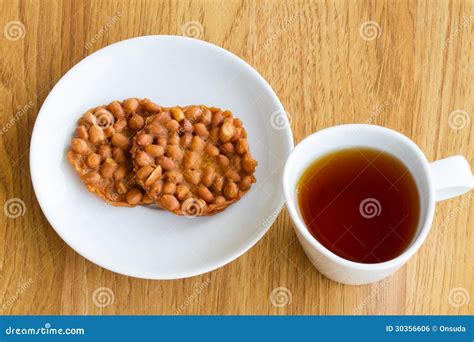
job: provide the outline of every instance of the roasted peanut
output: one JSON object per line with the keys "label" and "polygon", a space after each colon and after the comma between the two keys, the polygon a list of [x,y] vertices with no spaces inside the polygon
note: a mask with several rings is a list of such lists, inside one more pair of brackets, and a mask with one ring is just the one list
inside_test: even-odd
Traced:
{"label": "roasted peanut", "polygon": [[228,157],[224,156],[226,155],[221,154],[217,156],[216,159],[220,166],[221,165],[222,167],[226,167],[228,166],[230,162],[228,158]]}
{"label": "roasted peanut", "polygon": [[124,181],[122,180],[118,180],[120,181],[115,182],[115,188],[117,192],[118,193],[113,194],[111,199],[114,201],[117,200],[117,194],[124,195],[127,193],[128,189]]}
{"label": "roasted peanut", "polygon": [[191,150],[198,152],[202,151],[202,150],[204,147],[205,143],[203,139],[198,136],[193,136],[190,146]]}
{"label": "roasted peanut", "polygon": [[231,142],[235,143],[237,141],[242,138],[246,138],[246,134],[245,130],[241,127],[236,127],[235,130],[234,135],[231,140]]}
{"label": "roasted peanut", "polygon": [[245,191],[249,189],[250,188],[253,181],[251,176],[247,175],[246,177],[245,175],[239,183],[239,186],[240,190]]}
{"label": "roasted peanut", "polygon": [[198,153],[193,151],[190,151],[186,153],[184,157],[183,164],[184,168],[187,169],[197,168],[198,167],[200,162],[200,158]]}
{"label": "roasted peanut", "polygon": [[162,125],[166,124],[171,118],[170,113],[166,111],[162,111],[153,118],[152,122],[153,124]]}
{"label": "roasted peanut", "polygon": [[73,151],[80,154],[84,154],[89,151],[89,148],[87,144],[83,139],[77,138],[73,138],[72,140],[71,147]]}
{"label": "roasted peanut", "polygon": [[255,161],[248,153],[246,154],[245,154],[242,160],[242,166],[245,171],[249,173],[254,173],[257,165],[257,161]]}
{"label": "roasted peanut", "polygon": [[185,171],[184,172],[184,178],[190,183],[194,185],[200,184],[199,183],[201,179],[201,172],[197,170],[187,170]]}
{"label": "roasted peanut", "polygon": [[139,104],[138,100],[134,98],[132,98],[125,100],[123,103],[123,108],[125,111],[125,112],[130,114],[133,113],[138,109],[139,105]]}
{"label": "roasted peanut", "polygon": [[232,169],[229,169],[225,174],[226,178],[227,178],[235,182],[239,182],[241,179],[241,178],[238,172]]}
{"label": "roasted peanut", "polygon": [[96,125],[92,125],[89,129],[89,140],[93,143],[95,144],[100,142],[104,140],[105,139],[105,135],[103,131],[100,127]]}
{"label": "roasted peanut", "polygon": [[126,195],[126,200],[128,204],[133,205],[137,205],[141,200],[143,196],[141,190],[137,188],[133,188],[129,190]]}
{"label": "roasted peanut", "polygon": [[100,145],[97,150],[97,152],[101,157],[103,159],[110,158],[112,155],[112,149],[107,145]]}
{"label": "roasted peanut", "polygon": [[157,157],[158,163],[162,168],[163,170],[167,171],[172,170],[176,168],[176,165],[174,161],[169,158],[165,156],[162,156],[158,158]]}
{"label": "roasted peanut", "polygon": [[194,122],[202,113],[202,109],[196,106],[189,107],[191,108],[186,109],[185,114],[186,118]]}
{"label": "roasted peanut", "polygon": [[145,133],[137,136],[137,140],[136,140],[138,145],[145,146],[152,144],[153,140],[153,136],[149,135],[151,134],[145,134]]}
{"label": "roasted peanut", "polygon": [[117,101],[113,101],[115,102],[110,103],[108,107],[109,110],[111,111],[115,118],[120,119],[124,118],[125,116],[125,110],[124,112],[122,105]]}
{"label": "roasted peanut", "polygon": [[179,135],[177,133],[173,133],[169,135],[168,144],[171,145],[179,145],[180,139]]}
{"label": "roasted peanut", "polygon": [[205,109],[202,114],[200,118],[201,122],[206,125],[209,125],[211,123],[212,117],[212,113],[209,109]]}
{"label": "roasted peanut", "polygon": [[153,123],[148,126],[148,132],[152,135],[157,138],[166,138],[168,134],[168,132],[166,128],[162,125]]}
{"label": "roasted peanut", "polygon": [[160,203],[163,207],[164,208],[170,211],[174,211],[178,209],[180,206],[179,201],[172,195],[165,195],[161,198]]}
{"label": "roasted peanut", "polygon": [[136,131],[137,130],[141,129],[144,125],[145,123],[144,119],[141,115],[137,114],[133,114],[131,118],[129,119],[128,124],[129,128]]}
{"label": "roasted peanut", "polygon": [[184,119],[185,117],[184,113],[183,113],[182,109],[181,109],[177,107],[174,107],[170,109],[171,114],[174,119],[179,122],[180,121]]}
{"label": "roasted peanut", "polygon": [[159,111],[161,108],[160,106],[155,103],[150,101],[147,101],[143,103],[142,106],[144,110],[150,113],[154,113]]}
{"label": "roasted peanut", "polygon": [[116,133],[119,133],[123,131],[127,126],[127,121],[124,119],[119,119],[113,126]]}
{"label": "roasted peanut", "polygon": [[214,157],[218,155],[219,155],[219,150],[216,146],[212,144],[208,144],[206,147],[206,152],[209,156]]}
{"label": "roasted peanut", "polygon": [[95,153],[91,153],[87,158],[86,163],[89,168],[95,168],[99,166],[101,161],[101,157],[99,154]]}
{"label": "roasted peanut", "polygon": [[116,181],[124,179],[128,172],[128,170],[127,165],[122,163],[123,164],[119,164],[119,165],[113,174],[113,177]]}
{"label": "roasted peanut", "polygon": [[166,150],[166,152],[167,156],[176,161],[177,161],[181,160],[183,153],[182,149],[177,145],[169,145]]}
{"label": "roasted peanut", "polygon": [[166,147],[167,145],[167,138],[163,137],[161,137],[157,139],[157,144],[163,147]]}
{"label": "roasted peanut", "polygon": [[117,147],[114,147],[112,150],[112,155],[114,160],[120,163],[122,163],[126,161],[127,157],[124,150],[121,149]]}
{"label": "roasted peanut", "polygon": [[172,183],[165,183],[163,186],[162,193],[164,194],[168,194],[173,195],[175,193],[176,189],[176,184]]}
{"label": "roasted peanut", "polygon": [[241,157],[237,155],[234,155],[231,160],[233,168],[237,171],[240,171],[241,169]]}
{"label": "roasted peanut", "polygon": [[206,187],[210,187],[213,183],[216,177],[216,174],[214,168],[210,166],[207,166],[203,171],[202,181],[201,181]]}
{"label": "roasted peanut", "polygon": [[221,192],[223,188],[224,184],[224,178],[223,176],[219,176],[215,178],[214,183],[212,187],[215,192]]}
{"label": "roasted peanut", "polygon": [[228,182],[225,186],[223,192],[226,198],[230,200],[236,198],[238,195],[238,187],[236,183],[232,182]]}
{"label": "roasted peanut", "polygon": [[214,203],[218,205],[224,204],[226,201],[225,197],[221,196],[217,196],[215,199]]}
{"label": "roasted peanut", "polygon": [[183,148],[187,147],[191,142],[193,136],[192,135],[192,134],[187,133],[183,135],[182,135],[180,139],[180,146]]}
{"label": "roasted peanut", "polygon": [[109,138],[116,132],[113,126],[111,126],[104,128],[103,131],[105,135],[106,138]]}
{"label": "roasted peanut", "polygon": [[226,142],[230,140],[233,137],[234,133],[234,126],[231,124],[233,123],[225,122],[224,122],[221,127],[219,135],[219,137],[222,142]]}
{"label": "roasted peanut", "polygon": [[173,183],[177,184],[183,182],[183,176],[181,172],[176,171],[172,170],[174,171],[169,171],[165,173],[164,177],[167,182]]}
{"label": "roasted peanut", "polygon": [[223,116],[221,111],[220,111],[213,113],[211,122],[213,127],[216,127],[220,125],[220,124],[223,120]]}
{"label": "roasted peanut", "polygon": [[208,203],[212,203],[214,199],[214,197],[212,193],[206,186],[202,185],[198,187],[197,192],[199,196],[200,197],[205,201]]}
{"label": "roasted peanut", "polygon": [[141,167],[149,165],[152,165],[154,162],[154,157],[147,153],[143,151],[138,151],[135,156],[135,161],[137,165]]}
{"label": "roasted peanut", "polygon": [[141,203],[146,205],[149,204],[153,203],[153,199],[147,194],[144,194],[142,198],[142,199]]}
{"label": "roasted peanut", "polygon": [[86,140],[88,140],[88,132],[85,126],[81,125],[82,126],[78,126],[75,131],[75,137],[78,138]]}
{"label": "roasted peanut", "polygon": [[209,136],[209,132],[205,124],[203,123],[197,123],[195,124],[194,125],[194,130],[196,133],[197,134],[203,138],[207,138]]}
{"label": "roasted peanut", "polygon": [[125,134],[120,133],[116,133],[112,136],[111,141],[112,145],[121,148],[121,149],[128,150],[129,146],[129,138],[124,135]]}
{"label": "roasted peanut", "polygon": [[99,173],[95,171],[92,171],[84,175],[84,181],[88,184],[92,184],[96,183],[100,181],[100,177]]}
{"label": "roasted peanut", "polygon": [[115,169],[114,176],[114,180],[116,180],[116,181],[124,179],[128,172],[128,169],[126,164],[119,164],[119,165],[116,171]]}
{"label": "roasted peanut", "polygon": [[162,193],[161,192],[163,187],[163,182],[160,180],[158,180],[158,181],[154,183],[148,191],[148,194],[153,197],[155,197]]}
{"label": "roasted peanut", "polygon": [[149,175],[154,171],[154,167],[150,165],[146,165],[137,170],[136,175],[137,179],[142,180],[148,178]]}
{"label": "roasted peanut", "polygon": [[233,124],[236,128],[238,127],[242,127],[242,125],[243,125],[241,120],[237,118],[234,118],[233,120]]}
{"label": "roasted peanut", "polygon": [[145,182],[145,186],[150,186],[156,182],[158,180],[159,180],[162,175],[162,170],[161,166],[158,165],[148,177]]}
{"label": "roasted peanut", "polygon": [[184,184],[181,184],[177,186],[175,194],[177,198],[181,201],[185,199],[185,197],[189,192],[189,188],[188,186]]}
{"label": "roasted peanut", "polygon": [[248,152],[248,143],[246,139],[242,138],[240,138],[235,144],[235,146],[236,152],[240,154],[244,154]]}
{"label": "roasted peanut", "polygon": [[214,142],[218,142],[217,141],[219,137],[219,135],[220,129],[217,127],[211,130],[208,141]]}
{"label": "roasted peanut", "polygon": [[230,143],[226,143],[221,146],[221,148],[225,153],[229,153],[229,154],[233,153],[234,149],[234,145],[233,144],[229,142]]}
{"label": "roasted peanut", "polygon": [[151,156],[155,158],[162,156],[164,154],[164,150],[163,146],[157,145],[151,144],[153,145],[149,145],[145,146],[144,151],[150,155]]}
{"label": "roasted peanut", "polygon": [[100,171],[101,176],[105,178],[111,178],[115,170],[117,169],[118,165],[112,158],[107,158],[101,166]]}
{"label": "roasted peanut", "polygon": [[170,120],[166,123],[166,127],[169,131],[173,132],[177,132],[180,127],[179,122],[173,119],[171,120]]}
{"label": "roasted peanut", "polygon": [[97,122],[97,118],[89,111],[85,113],[84,113],[83,117],[79,120],[82,120],[80,121],[86,123],[90,125],[95,125]]}

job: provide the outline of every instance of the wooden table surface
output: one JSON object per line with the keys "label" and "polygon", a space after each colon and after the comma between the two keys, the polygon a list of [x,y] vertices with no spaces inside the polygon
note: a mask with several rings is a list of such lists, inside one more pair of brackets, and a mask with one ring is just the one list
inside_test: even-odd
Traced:
{"label": "wooden table surface", "polygon": [[474,314],[474,308],[474,193],[437,204],[434,224],[426,242],[411,261],[391,277],[376,284],[361,286],[346,286],[328,280],[313,268],[297,242],[288,213],[283,210],[269,232],[249,252],[222,268],[200,276],[174,281],[149,281],[119,275],[103,269],[84,259],[62,241],[44,217],[33,192],[29,171],[29,142],[37,113],[51,88],[70,68],[91,53],[107,45],[131,37],[154,34],[192,35],[220,46],[241,57],[257,69],[273,88],[290,115],[295,142],[320,129],[342,123],[372,123],[395,129],[412,138],[425,152],[429,161],[457,154],[465,155],[472,166],[474,161],[474,1],[336,1],[203,1],[0,1],[0,202],[3,206],[0,229],[0,314],[335,314]]}

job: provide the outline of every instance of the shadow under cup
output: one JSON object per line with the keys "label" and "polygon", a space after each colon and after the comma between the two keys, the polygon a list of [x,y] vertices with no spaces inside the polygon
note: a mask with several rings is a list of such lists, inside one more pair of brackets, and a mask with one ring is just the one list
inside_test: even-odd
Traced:
{"label": "shadow under cup", "polygon": [[[368,283],[379,280],[387,276],[403,265],[416,251],[424,240],[431,224],[433,217],[435,198],[430,173],[428,161],[416,144],[400,133],[378,126],[356,124],[337,126],[320,131],[308,137],[297,146],[287,162],[284,177],[284,189],[287,200],[287,206],[295,226],[295,230],[305,252],[321,273],[334,280],[345,283],[354,284]],[[409,172],[413,178],[417,188],[419,201],[419,215],[416,229],[410,242],[400,254],[392,259],[381,262],[367,263],[353,261],[335,254],[314,237],[305,223],[301,209],[298,204],[299,200],[297,190],[299,181],[303,174],[317,160],[325,155],[338,150],[353,148],[367,148],[385,152],[393,156],[401,162]]]}

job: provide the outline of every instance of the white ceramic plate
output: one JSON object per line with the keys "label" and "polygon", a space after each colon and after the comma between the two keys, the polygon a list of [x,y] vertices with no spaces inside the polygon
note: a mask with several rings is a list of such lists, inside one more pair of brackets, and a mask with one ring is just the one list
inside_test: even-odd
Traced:
{"label": "white ceramic plate", "polygon": [[[177,36],[145,36],[116,43],[93,53],[75,66],[58,82],[45,101],[37,117],[31,142],[30,159],[31,176],[38,201],[49,222],[68,245],[90,261],[115,272],[136,277],[152,279],[175,279],[201,274],[224,265],[243,254],[265,234],[276,218],[284,203],[281,181],[284,164],[294,145],[290,127],[282,106],[272,89],[252,67],[228,51],[203,41]],[[248,133],[251,152],[259,163],[256,174],[257,182],[241,200],[215,216],[200,218],[179,217],[167,212],[146,207],[120,208],[108,205],[96,196],[88,192],[65,157],[77,119],[89,108],[130,97],[149,98],[164,106],[198,104],[207,104],[231,110],[235,116],[241,118]]]}

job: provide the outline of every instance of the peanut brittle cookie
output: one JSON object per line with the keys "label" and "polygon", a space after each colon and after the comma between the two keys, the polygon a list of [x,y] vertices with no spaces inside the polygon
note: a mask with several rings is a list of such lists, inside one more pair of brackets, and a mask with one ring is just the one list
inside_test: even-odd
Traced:
{"label": "peanut brittle cookie", "polygon": [[133,97],[122,102],[115,101],[105,106],[100,106],[85,112],[78,121],[74,136],[71,142],[71,147],[67,154],[67,159],[74,167],[89,191],[95,193],[109,203],[118,206],[134,206],[138,204],[145,204],[153,202],[145,195],[143,189],[136,183],[130,154],[131,140],[137,131],[143,128],[147,117],[160,111],[160,106],[146,99],[140,100]]}
{"label": "peanut brittle cookie", "polygon": [[203,216],[212,215],[223,210],[231,204],[239,200],[256,181],[254,174],[257,164],[250,154],[246,132],[240,120],[234,117],[230,111],[223,111],[217,107],[195,106],[164,108],[158,113],[147,118],[144,128],[135,134],[131,151],[137,181],[143,188],[148,196],[159,206],[178,215],[191,216]]}

